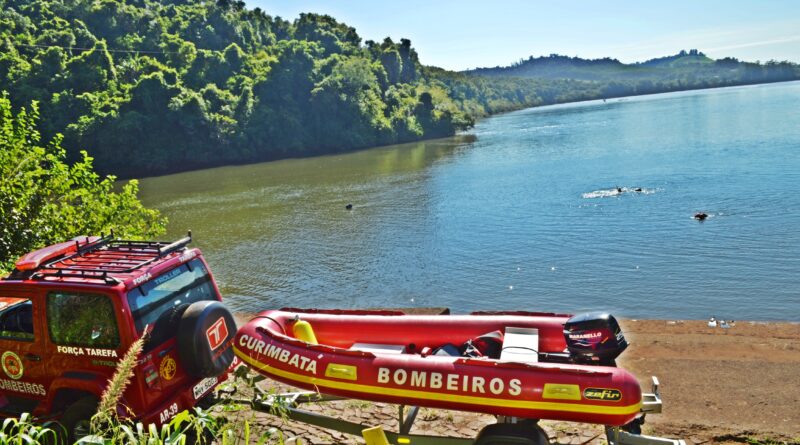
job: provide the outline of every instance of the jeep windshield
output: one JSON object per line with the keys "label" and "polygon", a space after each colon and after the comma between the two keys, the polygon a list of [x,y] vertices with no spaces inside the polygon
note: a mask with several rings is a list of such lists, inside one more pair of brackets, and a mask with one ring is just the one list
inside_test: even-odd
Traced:
{"label": "jeep windshield", "polygon": [[206,268],[199,259],[195,259],[165,273],[130,291],[127,297],[137,331],[143,333],[145,326],[149,325],[153,327],[146,350],[160,344],[175,334],[182,311],[191,304],[198,301],[218,299],[210,276]]}

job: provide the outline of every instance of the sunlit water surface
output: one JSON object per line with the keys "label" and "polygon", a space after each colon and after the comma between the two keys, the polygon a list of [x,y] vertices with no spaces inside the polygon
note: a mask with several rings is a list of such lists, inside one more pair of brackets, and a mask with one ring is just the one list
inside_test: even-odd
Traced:
{"label": "sunlit water surface", "polygon": [[[144,202],[161,210],[170,219],[168,239],[192,229],[218,280],[227,303],[236,310],[252,311],[283,306],[330,308],[448,306],[458,313],[487,308],[561,311],[609,310],[626,317],[755,319],[800,321],[800,83],[795,82],[589,102],[530,109],[484,119],[470,133],[452,138],[323,157],[206,170],[143,180],[141,187]],[[703,223],[692,218],[699,210],[710,215]]]}

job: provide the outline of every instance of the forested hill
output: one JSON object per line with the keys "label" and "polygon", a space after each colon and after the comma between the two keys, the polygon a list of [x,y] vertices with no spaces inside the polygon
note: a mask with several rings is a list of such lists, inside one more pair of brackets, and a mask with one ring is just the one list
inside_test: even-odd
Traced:
{"label": "forested hill", "polygon": [[541,104],[532,81],[510,80],[488,82],[421,66],[410,40],[362,41],[355,29],[328,16],[304,14],[292,22],[271,16],[259,9],[246,9],[243,2],[182,0],[0,0],[0,90],[5,90],[16,108],[38,100],[45,138],[61,132],[70,157],[78,160],[80,148],[90,151],[98,171],[124,176],[145,176],[216,165],[318,154],[448,135],[470,126],[479,115]]}
{"label": "forested hill", "polygon": [[625,64],[616,59],[609,58],[595,59],[585,59],[554,54],[536,58],[530,57],[508,67],[480,68],[464,72],[473,76],[510,77],[549,79],[570,79],[605,83],[603,96],[615,96],[686,89],[707,88],[741,84],[771,82],[793,80],[800,78],[800,68],[796,63],[771,61],[764,64],[743,62],[733,58],[714,60],[695,49],[689,51],[682,51],[674,55],[632,64]]}
{"label": "forested hill", "polygon": [[[44,139],[61,132],[70,159],[79,161],[82,148],[94,156],[97,170],[126,177],[140,177],[211,166],[320,154],[449,135],[472,125],[477,117],[524,107],[621,95],[772,80],[775,69],[791,70],[783,78],[797,78],[796,66],[743,64],[733,61],[706,62],[720,71],[680,70],[682,77],[638,80],[616,76],[627,70],[661,70],[644,64],[634,68],[606,58],[592,69],[597,73],[601,64],[609,75],[592,78],[570,75],[523,77],[524,68],[541,64],[534,59],[514,67],[458,73],[421,65],[410,40],[363,41],[354,28],[323,15],[305,14],[290,22],[232,0],[0,0],[0,88],[16,108],[38,101]],[[717,76],[734,71],[738,76]]]}

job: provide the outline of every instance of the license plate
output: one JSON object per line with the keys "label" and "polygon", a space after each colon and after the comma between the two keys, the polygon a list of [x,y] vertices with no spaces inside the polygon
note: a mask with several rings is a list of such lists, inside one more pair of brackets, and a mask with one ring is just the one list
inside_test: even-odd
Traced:
{"label": "license plate", "polygon": [[211,377],[203,380],[193,387],[193,394],[195,401],[201,397],[213,387],[218,381],[217,377]]}

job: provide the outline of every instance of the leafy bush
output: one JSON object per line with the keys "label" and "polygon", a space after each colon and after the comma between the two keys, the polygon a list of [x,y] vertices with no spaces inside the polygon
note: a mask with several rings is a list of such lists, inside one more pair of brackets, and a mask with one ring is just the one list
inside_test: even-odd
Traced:
{"label": "leafy bush", "polygon": [[61,136],[56,136],[48,143],[43,143],[37,126],[38,106],[35,102],[27,109],[22,109],[15,116],[8,95],[0,95],[0,271],[10,270],[18,257],[32,250],[81,235],[108,233],[113,229],[119,236],[132,238],[151,237],[164,232],[166,222],[157,211],[145,208],[137,199],[138,184],[134,179],[117,190],[113,175],[102,178],[94,171],[91,158],[83,151],[81,160],[72,165],[65,163],[66,152],[61,146]]}

